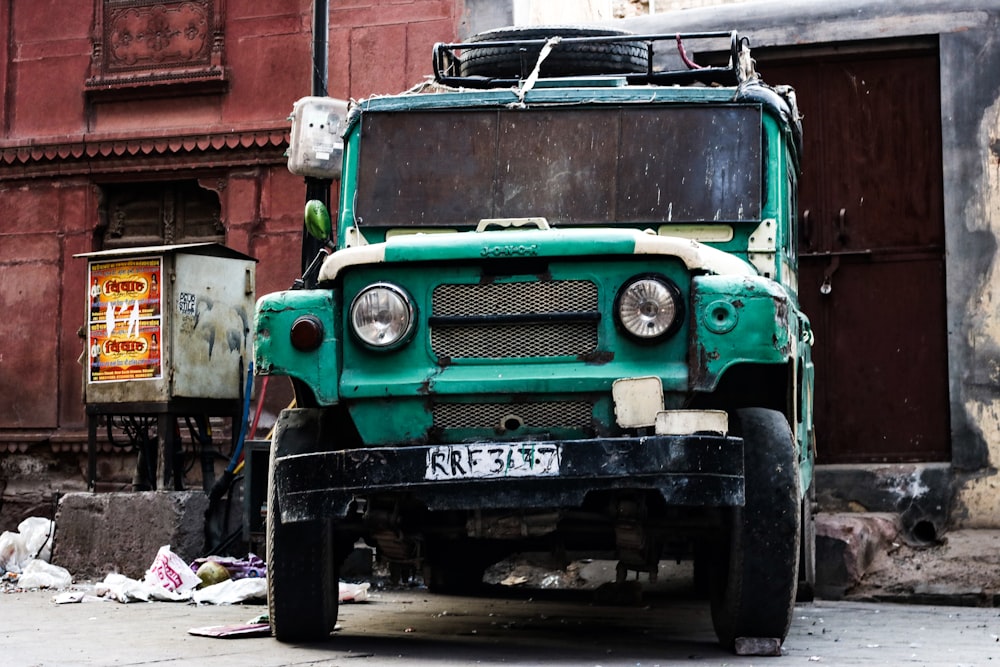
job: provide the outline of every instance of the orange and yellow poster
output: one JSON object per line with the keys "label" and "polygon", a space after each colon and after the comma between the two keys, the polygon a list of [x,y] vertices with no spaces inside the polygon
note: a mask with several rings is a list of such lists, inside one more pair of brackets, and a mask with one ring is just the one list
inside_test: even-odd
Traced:
{"label": "orange and yellow poster", "polygon": [[111,261],[91,262],[88,270],[89,300],[89,321],[88,346],[90,382],[118,381],[136,379],[157,379],[162,377],[162,329],[161,306],[162,265],[161,258],[134,258]]}

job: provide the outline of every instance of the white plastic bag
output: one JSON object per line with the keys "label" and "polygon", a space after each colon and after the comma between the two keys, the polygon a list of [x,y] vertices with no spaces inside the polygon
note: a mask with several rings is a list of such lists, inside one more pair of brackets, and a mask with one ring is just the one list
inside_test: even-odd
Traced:
{"label": "white plastic bag", "polygon": [[359,584],[354,584],[341,581],[339,584],[339,602],[364,602],[368,600],[369,594],[370,583],[366,582]]}
{"label": "white plastic bag", "polygon": [[23,565],[27,560],[27,552],[25,542],[22,535],[8,531],[4,531],[0,536],[0,571],[12,572],[16,573],[20,572]]}
{"label": "white plastic bag", "polygon": [[18,527],[19,532],[24,538],[28,557],[38,559],[50,563],[52,543],[54,532],[54,521],[43,517],[29,517],[22,521]]}
{"label": "white plastic bag", "polygon": [[238,604],[244,602],[256,600],[265,600],[267,593],[267,581],[263,578],[245,578],[241,579],[230,579],[193,591],[192,598],[196,604],[215,604],[219,605]]}
{"label": "white plastic bag", "polygon": [[40,559],[32,559],[25,565],[18,579],[17,586],[24,589],[40,588],[64,588],[72,585],[72,577],[68,570],[59,566],[51,564]]}
{"label": "white plastic bag", "polygon": [[107,598],[123,603],[127,603],[135,601],[185,601],[191,598],[191,591],[177,592],[170,591],[157,583],[135,580],[118,573],[109,573],[104,580],[95,587],[95,592],[98,597]]}
{"label": "white plastic bag", "polygon": [[0,571],[21,572],[28,562],[35,558],[48,562],[51,556],[51,546],[53,530],[53,521],[42,517],[29,517],[19,524],[17,534],[6,530],[0,536]]}
{"label": "white plastic bag", "polygon": [[152,585],[157,585],[171,592],[183,593],[194,589],[201,583],[200,579],[182,559],[172,552],[168,544],[160,548],[157,555],[152,564],[145,574],[144,581]]}

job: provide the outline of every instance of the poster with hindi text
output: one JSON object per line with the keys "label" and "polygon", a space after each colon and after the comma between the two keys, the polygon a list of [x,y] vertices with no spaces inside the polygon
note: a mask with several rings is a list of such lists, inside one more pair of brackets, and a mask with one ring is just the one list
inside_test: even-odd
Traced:
{"label": "poster with hindi text", "polygon": [[89,383],[143,379],[158,379],[162,377],[162,361],[163,331],[161,314],[162,258],[154,257],[91,262],[88,268],[89,303],[88,350]]}

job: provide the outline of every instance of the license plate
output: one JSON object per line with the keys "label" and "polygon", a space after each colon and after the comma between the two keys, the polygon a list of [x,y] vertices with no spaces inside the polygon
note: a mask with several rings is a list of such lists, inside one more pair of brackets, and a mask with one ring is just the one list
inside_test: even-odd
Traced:
{"label": "license plate", "polygon": [[433,447],[428,450],[425,474],[425,480],[442,480],[515,477],[546,477],[559,475],[561,448],[554,444],[542,444],[536,445],[521,443],[517,444],[455,445]]}

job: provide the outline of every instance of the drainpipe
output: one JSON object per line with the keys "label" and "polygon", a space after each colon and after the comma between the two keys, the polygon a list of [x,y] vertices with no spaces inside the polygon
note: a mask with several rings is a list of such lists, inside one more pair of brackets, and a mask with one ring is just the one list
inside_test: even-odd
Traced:
{"label": "drainpipe", "polygon": [[[313,23],[311,96],[328,96],[328,56],[329,10],[328,0],[313,0]],[[305,177],[306,192],[305,201],[316,199],[320,201],[330,210],[330,190],[332,186],[332,180],[312,177]],[[322,248],[322,243],[310,235],[303,225],[302,240],[301,270],[304,272]]]}

